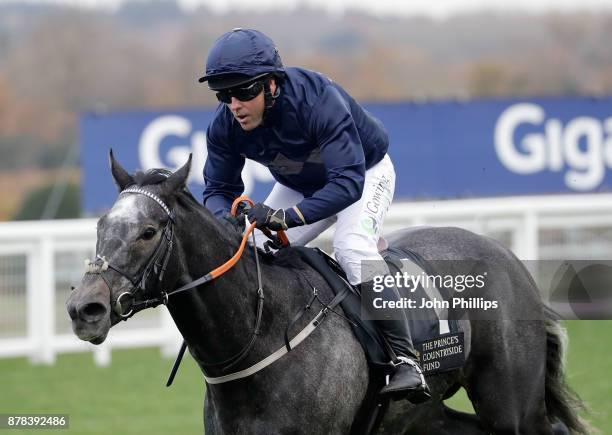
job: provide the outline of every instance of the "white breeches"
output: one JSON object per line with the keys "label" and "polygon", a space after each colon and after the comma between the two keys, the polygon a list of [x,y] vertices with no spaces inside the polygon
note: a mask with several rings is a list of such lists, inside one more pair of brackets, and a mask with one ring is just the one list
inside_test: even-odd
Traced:
{"label": "white breeches", "polygon": [[[383,159],[373,167],[366,171],[364,190],[360,199],[336,215],[314,223],[289,229],[286,232],[291,244],[298,246],[306,245],[335,222],[337,223],[333,241],[334,255],[346,273],[351,284],[355,285],[373,277],[361,277],[361,260],[379,260],[383,266],[384,262],[378,251],[377,244],[382,232],[384,220],[393,198],[395,185],[395,171],[389,155],[385,155]],[[273,209],[290,208],[304,199],[303,195],[277,182],[264,203]],[[266,239],[264,235],[258,232],[257,237],[258,245],[262,245]]]}

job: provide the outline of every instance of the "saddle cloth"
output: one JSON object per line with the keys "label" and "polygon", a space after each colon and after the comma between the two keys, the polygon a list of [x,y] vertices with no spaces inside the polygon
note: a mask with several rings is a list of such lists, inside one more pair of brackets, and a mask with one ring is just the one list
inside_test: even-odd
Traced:
{"label": "saddle cloth", "polygon": [[[321,274],[337,295],[348,286],[351,290],[341,303],[344,313],[351,322],[352,329],[364,349],[371,370],[387,372],[392,371],[391,359],[386,350],[384,339],[372,321],[363,320],[361,314],[361,299],[356,289],[350,286],[340,265],[329,255],[317,248],[294,247],[305,261]],[[411,309],[406,311],[413,342],[420,360],[423,354],[423,346],[427,347],[432,341],[461,335],[461,343],[463,339],[456,320],[445,320],[443,316],[429,316],[425,320],[422,316],[414,315]],[[409,268],[412,274],[415,269],[426,273],[427,265],[424,259],[414,252],[406,249],[390,248],[380,253],[387,263],[392,274]],[[427,365],[426,361],[420,361],[422,368],[427,375],[457,368],[457,359],[451,364]],[[437,289],[425,289],[419,285],[413,292],[412,297],[429,299],[440,296],[431,293]]]}

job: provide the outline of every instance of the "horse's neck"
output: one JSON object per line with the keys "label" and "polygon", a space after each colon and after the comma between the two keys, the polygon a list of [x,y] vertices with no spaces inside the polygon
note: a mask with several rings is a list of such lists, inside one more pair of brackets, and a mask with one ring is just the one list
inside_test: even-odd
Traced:
{"label": "horse's neck", "polygon": [[[257,274],[252,247],[247,246],[242,257],[234,267],[219,278],[179,296],[169,304],[170,311],[179,329],[188,343],[191,352],[208,375],[220,374],[217,368],[205,369],[203,363],[214,363],[232,356],[243,348],[251,336],[255,326],[257,302]],[[185,267],[181,284],[192,281],[204,275],[225,262],[237,251],[240,241],[238,237],[228,237],[217,222],[203,222],[202,228],[186,227],[177,234]],[[286,307],[279,301],[283,296],[277,282],[269,278],[278,275],[280,268],[262,264],[262,273],[267,278],[264,283],[265,293],[265,312],[269,316],[270,310],[281,311],[294,310],[290,303]],[[260,339],[256,345],[259,352],[267,352],[260,347],[266,345],[266,341]]]}

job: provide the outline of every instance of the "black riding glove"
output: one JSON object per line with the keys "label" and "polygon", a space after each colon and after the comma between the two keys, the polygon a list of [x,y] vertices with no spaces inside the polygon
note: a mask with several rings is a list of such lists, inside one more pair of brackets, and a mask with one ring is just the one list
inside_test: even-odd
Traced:
{"label": "black riding glove", "polygon": [[256,226],[258,229],[267,228],[274,231],[287,230],[288,226],[285,220],[285,211],[282,209],[275,210],[262,203],[258,203],[248,210],[248,218],[250,222],[256,222]]}

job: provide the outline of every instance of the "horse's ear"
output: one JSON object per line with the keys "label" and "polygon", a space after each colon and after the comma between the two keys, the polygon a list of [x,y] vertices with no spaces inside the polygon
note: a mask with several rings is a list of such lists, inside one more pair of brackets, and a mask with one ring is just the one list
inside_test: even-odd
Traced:
{"label": "horse's ear", "polygon": [[191,167],[192,157],[192,153],[190,153],[189,157],[186,163],[179,169],[171,175],[170,175],[166,181],[164,181],[164,186],[168,191],[173,192],[181,190],[185,188]]}
{"label": "horse's ear", "polygon": [[128,174],[126,170],[115,160],[112,149],[111,148],[109,155],[109,159],[111,171],[114,180],[120,192],[124,190],[129,185],[135,184],[135,181],[132,176]]}

